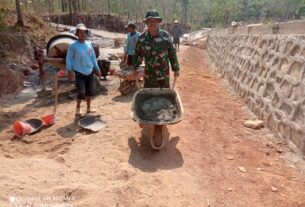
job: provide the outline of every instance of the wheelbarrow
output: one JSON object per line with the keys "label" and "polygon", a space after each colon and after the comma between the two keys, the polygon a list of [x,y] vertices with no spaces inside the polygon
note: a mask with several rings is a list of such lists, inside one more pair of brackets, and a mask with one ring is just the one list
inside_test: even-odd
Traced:
{"label": "wheelbarrow", "polygon": [[[165,140],[167,128],[167,125],[171,125],[179,123],[182,119],[183,112],[183,108],[181,100],[178,92],[173,89],[175,84],[176,78],[175,78],[172,89],[168,88],[162,88],[164,89],[156,88],[146,88],[138,90],[133,97],[133,101],[131,111],[131,115],[133,120],[138,123],[144,128],[149,126],[151,130],[150,131],[149,136],[151,147],[156,150],[162,149],[165,145]],[[145,103],[147,103],[147,100],[153,100],[153,99],[157,101],[162,99],[163,100],[167,100],[166,103],[169,103],[168,108],[173,107],[175,108],[175,112],[170,118],[166,119],[151,119],[151,117],[147,118],[147,117],[143,112],[143,106],[145,108]],[[163,109],[167,110],[167,107],[162,105]],[[155,106],[151,106],[152,108]]]}
{"label": "wheelbarrow", "polygon": [[134,89],[139,88],[140,88],[139,81],[144,75],[144,68],[138,68],[140,69],[136,71],[132,69],[125,68],[120,71],[115,72],[115,74],[120,80],[120,85],[118,89],[120,91],[121,95],[127,95],[131,93]]}

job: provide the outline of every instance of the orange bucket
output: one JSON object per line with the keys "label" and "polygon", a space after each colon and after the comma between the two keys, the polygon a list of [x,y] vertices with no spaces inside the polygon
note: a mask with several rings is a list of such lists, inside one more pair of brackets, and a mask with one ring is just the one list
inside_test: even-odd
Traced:
{"label": "orange bucket", "polygon": [[61,69],[57,74],[58,77],[67,77],[68,76],[67,71]]}
{"label": "orange bucket", "polygon": [[18,121],[16,121],[13,126],[13,130],[16,136],[21,137],[30,133],[32,128],[30,124],[24,122]]}
{"label": "orange bucket", "polygon": [[49,126],[54,124],[55,122],[55,115],[53,114],[48,115],[44,116],[41,118],[45,125]]}

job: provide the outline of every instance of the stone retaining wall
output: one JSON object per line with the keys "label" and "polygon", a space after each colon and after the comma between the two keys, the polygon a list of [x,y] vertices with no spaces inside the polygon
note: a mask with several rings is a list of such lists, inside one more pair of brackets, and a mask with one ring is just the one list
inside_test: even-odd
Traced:
{"label": "stone retaining wall", "polygon": [[[248,106],[259,118],[265,121],[266,126],[281,137],[295,144],[300,151],[305,155],[305,35],[264,34],[260,35],[250,34],[231,34],[223,31],[221,32],[215,32],[209,36],[207,48],[210,58],[215,65],[219,73],[230,82],[235,92],[245,99]],[[268,31],[273,32],[269,29]]]}

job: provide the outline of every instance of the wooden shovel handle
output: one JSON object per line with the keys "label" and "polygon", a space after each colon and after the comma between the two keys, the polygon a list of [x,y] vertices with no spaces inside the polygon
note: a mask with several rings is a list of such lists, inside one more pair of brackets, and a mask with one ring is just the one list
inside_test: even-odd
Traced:
{"label": "wooden shovel handle", "polygon": [[54,93],[55,91],[54,97],[55,101],[54,102],[54,110],[53,111],[55,116],[58,102],[58,77],[56,72],[55,77],[55,89]]}

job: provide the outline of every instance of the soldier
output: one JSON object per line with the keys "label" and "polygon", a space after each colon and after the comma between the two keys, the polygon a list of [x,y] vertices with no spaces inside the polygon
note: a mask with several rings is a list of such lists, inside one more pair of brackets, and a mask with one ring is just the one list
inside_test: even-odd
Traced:
{"label": "soldier", "polygon": [[147,25],[147,30],[140,35],[136,46],[134,59],[133,60],[133,64],[137,69],[144,59],[145,65],[144,88],[170,88],[170,75],[169,62],[175,77],[179,77],[179,70],[180,70],[176,52],[170,35],[165,31],[159,28],[159,25],[162,19],[156,10],[148,10],[143,22]]}

